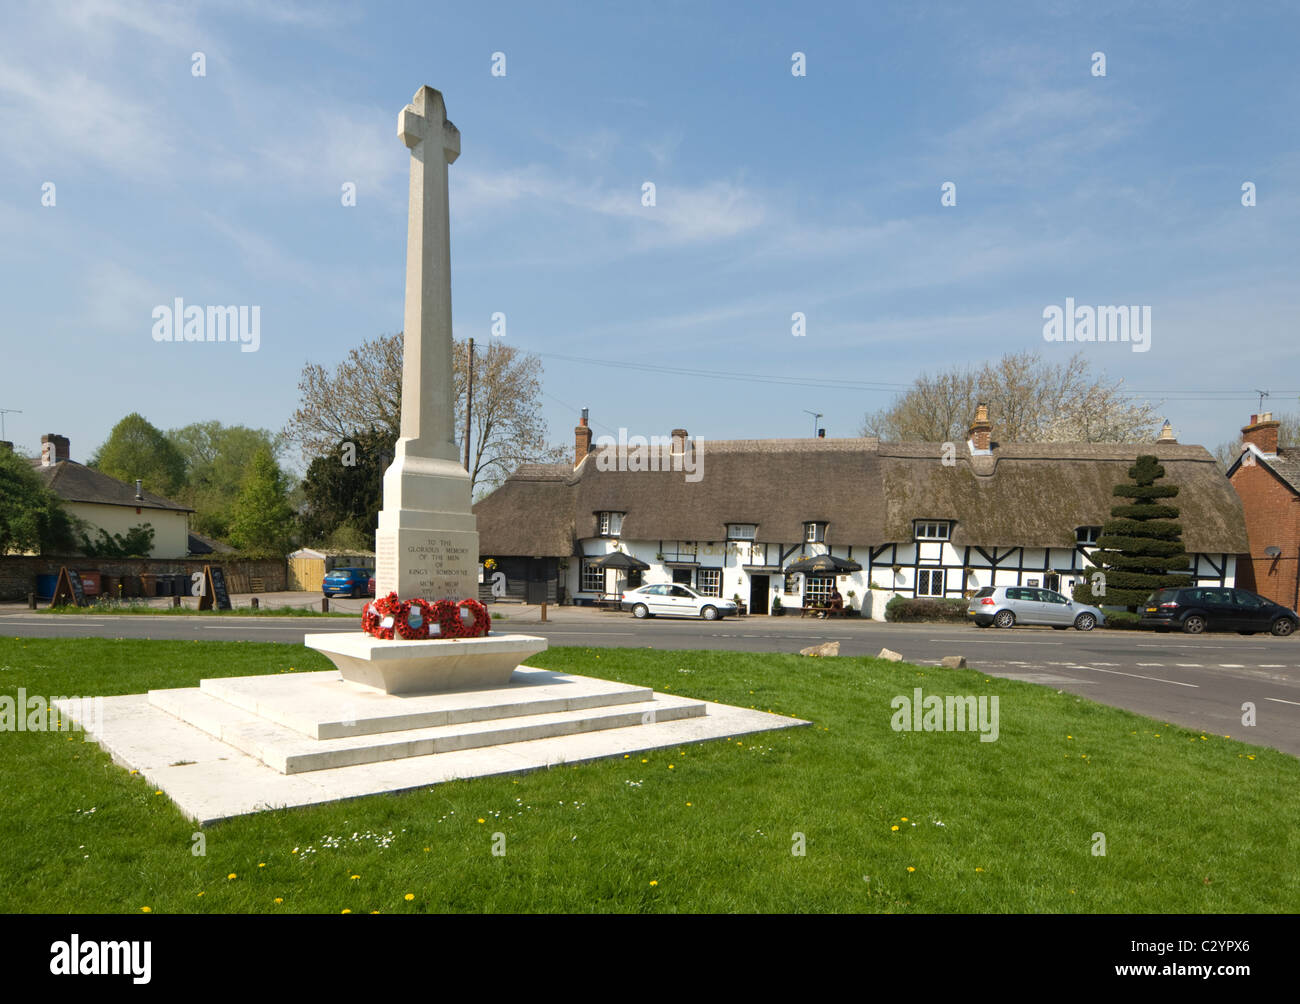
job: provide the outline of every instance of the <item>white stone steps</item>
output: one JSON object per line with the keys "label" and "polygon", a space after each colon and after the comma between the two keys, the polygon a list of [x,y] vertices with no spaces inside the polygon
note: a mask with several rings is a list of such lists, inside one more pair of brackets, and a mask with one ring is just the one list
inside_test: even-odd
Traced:
{"label": "white stone steps", "polygon": [[369,735],[314,739],[195,688],[151,691],[148,699],[153,706],[255,758],[284,775],[458,751],[705,716],[706,703],[662,694],[656,699],[599,707],[521,715],[498,719],[463,722]]}
{"label": "white stone steps", "polygon": [[651,701],[654,695],[652,688],[581,678],[525,667],[516,670],[509,687],[483,691],[465,691],[401,697],[375,692],[345,682],[337,671],[271,676],[203,679],[199,688],[206,694],[313,739],[329,739],[440,726]]}

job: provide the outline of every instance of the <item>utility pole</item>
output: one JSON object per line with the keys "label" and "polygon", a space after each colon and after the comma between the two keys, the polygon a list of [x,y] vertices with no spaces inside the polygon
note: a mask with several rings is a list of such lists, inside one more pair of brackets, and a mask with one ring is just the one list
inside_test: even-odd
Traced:
{"label": "utility pole", "polygon": [[810,410],[804,409],[804,413],[814,416],[813,438],[817,438],[818,426],[819,419],[825,416],[824,415]]}
{"label": "utility pole", "polygon": [[17,413],[21,414],[22,410],[10,409],[0,409],[0,440],[5,439],[4,428],[4,415],[8,413]]}
{"label": "utility pole", "polygon": [[474,340],[471,336],[468,340],[468,366],[466,412],[465,453],[465,459],[464,464],[467,472],[473,473],[470,467],[471,435],[472,425],[473,376],[474,360]]}

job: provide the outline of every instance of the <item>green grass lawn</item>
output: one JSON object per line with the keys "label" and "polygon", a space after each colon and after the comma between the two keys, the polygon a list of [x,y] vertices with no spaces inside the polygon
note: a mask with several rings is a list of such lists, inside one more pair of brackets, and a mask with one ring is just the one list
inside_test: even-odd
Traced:
{"label": "green grass lawn", "polygon": [[[0,733],[0,910],[7,912],[256,912],[617,911],[1116,912],[1295,911],[1300,904],[1300,760],[1285,754],[1183,729],[1029,684],[868,659],[614,649],[551,649],[529,663],[810,719],[812,726],[509,777],[449,783],[417,792],[239,818],[204,830],[206,855],[193,855],[195,828],[161,795],[73,733]],[[0,694],[108,695],[195,684],[201,677],[329,669],[324,657],[297,646],[219,642],[0,639]],[[1001,737],[983,744],[976,733],[893,732],[889,700],[918,686],[933,694],[998,695]],[[1097,832],[1105,834],[1106,856],[1091,853]],[[496,833],[504,834],[504,856],[491,853]],[[794,854],[801,833],[807,853]]]}

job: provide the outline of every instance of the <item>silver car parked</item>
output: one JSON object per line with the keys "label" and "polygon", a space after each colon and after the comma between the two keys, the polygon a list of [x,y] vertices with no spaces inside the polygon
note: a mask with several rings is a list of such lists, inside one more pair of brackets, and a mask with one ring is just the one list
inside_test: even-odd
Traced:
{"label": "silver car parked", "polygon": [[978,627],[993,625],[1000,628],[1009,628],[1016,624],[1047,625],[1057,629],[1065,629],[1072,626],[1081,631],[1089,631],[1099,624],[1105,625],[1105,614],[1097,607],[1079,603],[1053,590],[1035,587],[1012,586],[1008,587],[987,587],[980,589],[970,601],[967,613]]}
{"label": "silver car parked", "polygon": [[673,616],[698,617],[708,620],[737,615],[739,609],[732,600],[705,596],[683,585],[674,583],[663,583],[643,586],[623,593],[620,604],[622,609],[629,610],[638,618],[650,616]]}

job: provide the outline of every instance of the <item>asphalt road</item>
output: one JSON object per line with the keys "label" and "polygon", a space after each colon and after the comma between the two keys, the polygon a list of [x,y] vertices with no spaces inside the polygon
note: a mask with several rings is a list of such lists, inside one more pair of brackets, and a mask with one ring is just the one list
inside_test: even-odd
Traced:
{"label": "asphalt road", "polygon": [[[964,655],[971,667],[996,676],[1031,681],[1178,724],[1300,754],[1300,638],[1214,634],[1197,637],[1130,631],[1054,631],[1048,628],[977,629],[970,625],[904,625],[855,620],[818,621],[793,617],[736,619],[713,622],[661,619],[638,621],[628,615],[567,608],[551,609],[549,623],[540,623],[535,608],[506,607],[499,631],[543,635],[555,646],[648,647],[659,649],[719,649],[744,652],[792,652],[825,641],[839,641],[841,656],[875,655],[886,646],[918,664],[936,664],[945,655]],[[0,635],[30,637],[111,637],[164,639],[251,640],[299,644],[305,633],[358,630],[352,619],[310,618],[48,615],[11,607],[0,611]],[[1255,706],[1256,725],[1244,727],[1242,706],[1248,701]]]}

